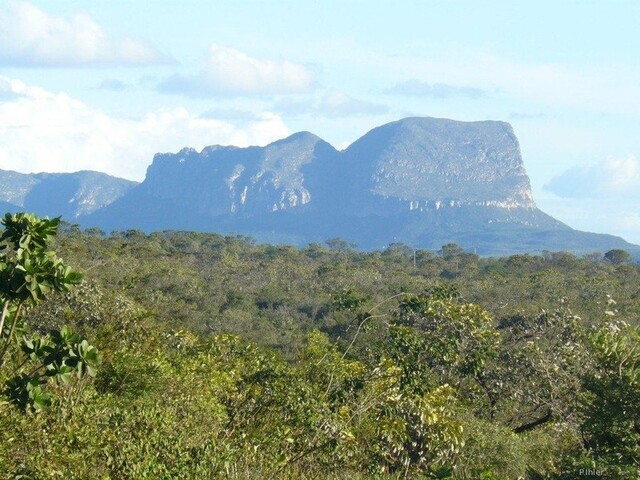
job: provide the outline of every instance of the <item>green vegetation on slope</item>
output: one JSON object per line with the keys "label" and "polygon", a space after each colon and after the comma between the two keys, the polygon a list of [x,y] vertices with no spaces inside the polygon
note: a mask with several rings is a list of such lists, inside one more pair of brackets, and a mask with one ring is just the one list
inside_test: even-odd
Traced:
{"label": "green vegetation on slope", "polygon": [[579,257],[563,252],[484,259],[447,244],[438,254],[395,245],[382,252],[360,253],[338,240],[301,249],[284,246],[254,245],[249,238],[174,232],[145,235],[135,230],[108,235],[65,225],[60,235],[46,243],[84,275],[85,280],[67,293],[49,294],[47,300],[26,309],[22,336],[3,330],[3,339],[9,339],[6,368],[0,370],[0,381],[6,385],[32,354],[21,346],[24,335],[39,336],[71,327],[99,349],[102,362],[94,379],[85,375],[77,382],[51,381],[46,386],[50,405],[31,410],[8,395],[0,407],[0,469],[9,478],[349,478],[570,479],[596,471],[609,478],[638,478],[640,457],[639,269],[620,254]]}

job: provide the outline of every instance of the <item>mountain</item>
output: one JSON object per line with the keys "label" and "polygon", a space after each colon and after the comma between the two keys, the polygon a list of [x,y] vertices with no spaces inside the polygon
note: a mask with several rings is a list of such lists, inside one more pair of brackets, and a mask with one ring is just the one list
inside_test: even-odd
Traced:
{"label": "mountain", "polygon": [[27,211],[41,215],[56,216],[60,215],[70,221],[91,213],[108,205],[123,195],[138,183],[92,171],[83,171],[72,173],[48,173],[24,174],[12,171],[0,170],[0,207],[4,211]]}
{"label": "mountain", "polygon": [[345,153],[350,177],[358,177],[364,181],[362,195],[367,193],[384,198],[396,198],[413,203],[413,209],[435,202],[455,201],[470,205],[533,208],[534,204],[529,183],[520,154],[518,142],[510,125],[503,122],[461,122],[443,119],[423,118],[409,118],[379,127],[371,131],[350,146]]}
{"label": "mountain", "polygon": [[338,236],[365,249],[382,248],[397,241],[417,248],[438,249],[449,241],[486,255],[565,250],[581,253],[622,248],[640,256],[640,248],[614,236],[575,231],[536,208],[516,136],[508,123],[495,121],[465,122],[432,118],[407,118],[375,128],[341,152],[310,132],[297,133],[266,146],[242,148],[214,145],[199,151],[187,148],[175,153],[156,154],[142,184],[114,183],[116,179],[91,172],[72,174],[39,174],[8,182],[14,188],[0,199],[15,204],[21,198],[21,207],[46,207],[31,197],[45,199],[49,214],[64,214],[87,227],[96,226],[108,231],[116,229],[165,230],[190,230],[249,235],[260,241],[303,245]]}
{"label": "mountain", "polygon": [[[192,149],[184,149],[175,154],[156,154],[143,182],[109,206],[81,219],[83,224],[97,225],[105,230],[131,228],[153,231],[167,229],[253,233],[264,224],[270,225],[279,213],[304,211],[312,198],[304,171],[308,165],[329,158],[337,158],[339,154],[333,147],[316,136],[306,132],[301,132],[267,146],[242,148],[215,145],[205,148],[199,153]],[[301,236],[295,243],[305,242]]]}

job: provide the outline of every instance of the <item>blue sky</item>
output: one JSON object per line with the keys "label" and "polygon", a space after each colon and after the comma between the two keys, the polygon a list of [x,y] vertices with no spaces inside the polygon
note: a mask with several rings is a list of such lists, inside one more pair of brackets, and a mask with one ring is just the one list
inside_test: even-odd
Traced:
{"label": "blue sky", "polygon": [[486,1],[326,1],[322,2],[286,1],[33,1],[0,1],[0,168],[26,172],[94,169],[141,181],[154,153],[215,144],[264,144],[299,130],[309,130],[342,149],[375,126],[407,116],[431,116],[465,120],[504,120],[513,124],[538,205],[548,213],[579,229],[617,234],[640,244],[640,1]]}

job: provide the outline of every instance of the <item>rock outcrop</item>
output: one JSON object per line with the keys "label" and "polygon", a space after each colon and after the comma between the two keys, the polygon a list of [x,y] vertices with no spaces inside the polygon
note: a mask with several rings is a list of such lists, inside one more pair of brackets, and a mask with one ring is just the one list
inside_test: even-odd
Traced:
{"label": "rock outcrop", "polygon": [[[578,232],[540,211],[535,205],[516,136],[508,123],[493,121],[467,122],[430,118],[408,118],[375,128],[343,151],[338,151],[322,139],[308,132],[301,132],[263,147],[210,146],[200,152],[186,148],[175,154],[156,154],[143,182],[136,186],[120,184],[116,195],[104,185],[97,189],[88,189],[87,173],[71,187],[55,188],[56,192],[67,191],[59,202],[51,197],[49,204],[59,210],[48,214],[69,214],[84,226],[96,226],[108,231],[115,229],[166,230],[190,230],[249,235],[262,242],[304,244],[340,237],[365,249],[382,248],[391,243],[401,242],[417,248],[438,249],[445,243],[454,242],[482,254],[502,254],[548,250],[566,250],[578,252],[623,248],[633,251],[636,247],[617,237]],[[22,187],[0,197],[0,201],[26,200],[38,186],[48,184],[41,178],[37,186],[31,176]],[[73,205],[73,210],[63,210],[65,205]]]}

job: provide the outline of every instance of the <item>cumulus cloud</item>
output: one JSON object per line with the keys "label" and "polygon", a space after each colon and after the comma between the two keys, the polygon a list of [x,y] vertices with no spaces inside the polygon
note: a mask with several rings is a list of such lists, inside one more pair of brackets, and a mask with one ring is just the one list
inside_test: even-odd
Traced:
{"label": "cumulus cloud", "polygon": [[398,83],[383,93],[398,95],[422,97],[428,97],[438,99],[444,99],[454,97],[478,98],[486,96],[487,92],[481,89],[467,86],[458,86],[442,83],[430,83],[415,79],[412,79]]}
{"label": "cumulus cloud", "polygon": [[620,158],[611,157],[595,164],[584,166],[574,166],[558,176],[553,178],[543,189],[565,198],[619,198],[630,197],[639,198],[640,176],[640,162],[633,154]]}
{"label": "cumulus cloud", "polygon": [[184,75],[176,74],[161,82],[158,88],[162,93],[181,94],[194,97],[203,97],[221,95],[243,95],[299,93],[309,91],[314,83],[314,74],[303,66],[286,60],[257,59],[235,49],[214,44],[210,48],[202,69],[197,75]]}
{"label": "cumulus cloud", "polygon": [[0,77],[0,91],[6,90],[15,94],[11,100],[0,103],[0,168],[25,172],[71,172],[85,169],[102,171],[113,175],[141,181],[154,153],[176,151],[186,146],[199,149],[212,144],[222,144],[242,146],[267,144],[291,133],[279,116],[268,112],[243,123],[235,123],[197,116],[182,108],[164,109],[151,112],[136,120],[115,118],[63,93],[53,93],[38,87],[29,86],[20,81]]}
{"label": "cumulus cloud", "polygon": [[389,108],[385,105],[366,101],[353,98],[341,92],[328,92],[316,98],[299,99],[285,98],[276,103],[275,110],[290,115],[305,115],[322,116],[332,118],[337,118],[359,116],[381,115],[389,112]]}
{"label": "cumulus cloud", "polygon": [[13,101],[24,95],[19,91],[19,89],[14,87],[14,84],[6,78],[0,77],[0,102]]}
{"label": "cumulus cloud", "polygon": [[539,208],[571,227],[579,230],[617,235],[635,244],[640,244],[640,216],[638,212],[640,208],[640,199],[626,198],[622,200],[618,198],[582,198],[571,200],[544,192],[536,197],[536,202]]}
{"label": "cumulus cloud", "polygon": [[28,2],[10,0],[5,5],[0,7],[0,64],[26,67],[43,66],[52,67],[98,65],[144,65],[160,63],[166,63],[169,59],[150,46],[129,38],[116,39],[109,36],[106,31],[88,15],[79,13],[69,18],[54,17]]}

